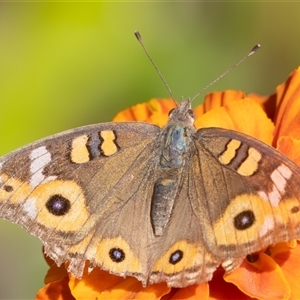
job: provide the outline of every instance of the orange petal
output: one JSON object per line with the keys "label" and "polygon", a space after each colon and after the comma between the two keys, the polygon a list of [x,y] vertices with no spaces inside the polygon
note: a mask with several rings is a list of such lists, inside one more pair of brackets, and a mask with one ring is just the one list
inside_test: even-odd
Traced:
{"label": "orange petal", "polygon": [[168,115],[168,114],[171,109],[176,107],[176,105],[173,99],[168,98],[158,99],[154,98],[149,101],[150,108],[152,113],[155,112]]}
{"label": "orange petal", "polygon": [[147,120],[151,112],[149,106],[149,105],[142,104],[137,104],[130,109],[132,113],[134,120],[138,120],[143,121]]}
{"label": "orange petal", "polygon": [[148,102],[148,106],[150,110],[150,113],[147,119],[143,121],[153,124],[160,126],[158,127],[162,127],[167,124],[169,112],[173,108],[177,106],[173,100],[173,99],[152,99]]}
{"label": "orange petal", "polygon": [[52,299],[59,300],[75,300],[70,291],[68,284],[69,279],[67,275],[63,280],[51,283],[48,284],[38,291],[35,300],[54,300]]}
{"label": "orange petal", "polygon": [[58,267],[54,261],[53,263],[48,270],[44,280],[45,284],[46,284],[61,280],[62,279],[65,277],[68,277],[68,274],[66,269],[64,265]]}
{"label": "orange petal", "polygon": [[115,116],[113,120],[114,122],[129,121],[142,121],[150,123],[155,124],[161,127],[165,125],[168,119],[168,114],[171,109],[175,107],[175,102],[171,99],[152,99],[148,102],[139,104],[120,112]]}
{"label": "orange petal", "polygon": [[237,100],[246,98],[246,94],[245,93],[241,91],[229,90],[224,90],[226,91],[217,92],[213,92],[206,95],[203,104],[203,112],[205,113],[215,108],[221,107],[229,104]]}
{"label": "orange petal", "polygon": [[105,291],[100,294],[98,298],[99,300],[104,299],[102,300],[111,299],[125,299],[123,300],[132,299],[147,299],[152,300],[159,299],[166,294],[172,289],[167,287],[166,283],[162,283],[150,285],[144,288],[142,286],[141,282],[137,281],[134,277],[129,277],[128,279],[124,280],[112,288]]}
{"label": "orange petal", "polygon": [[252,94],[248,94],[247,97],[247,98],[251,98],[252,99],[256,101],[254,102],[256,102],[262,106],[268,101],[269,97],[265,96],[261,96],[261,95],[254,93],[250,93]]}
{"label": "orange petal", "polygon": [[227,91],[208,93],[205,97],[203,104],[200,105],[195,108],[194,111],[196,118],[197,118],[211,110],[215,108],[218,108],[231,103],[233,101],[245,98],[246,96],[244,92],[231,90],[225,90]]}
{"label": "orange petal", "polygon": [[210,290],[209,300],[241,300],[248,300],[252,299],[252,298],[246,295],[241,291],[238,288],[238,287],[231,283],[226,282],[223,278],[224,270],[220,268],[214,273],[213,280],[209,282],[209,286]]}
{"label": "orange petal", "polygon": [[141,283],[136,278],[130,277],[125,278],[113,275],[96,267],[89,275],[85,270],[82,280],[79,280],[72,276],[70,278],[69,286],[74,297],[78,300],[85,300],[89,295],[89,299],[158,299],[169,292],[170,288],[164,283],[151,285],[144,288]]}
{"label": "orange petal", "polygon": [[279,138],[277,142],[277,149],[281,152],[287,156],[293,161],[300,166],[300,140],[291,137],[285,136],[283,136]]}
{"label": "orange petal", "polygon": [[281,136],[291,136],[295,138],[300,139],[300,116],[299,112],[300,106],[300,68],[291,73],[287,81],[277,87],[277,113],[275,117],[275,122],[276,126],[275,133],[275,141]]}
{"label": "orange petal", "polygon": [[204,283],[197,285],[198,284],[193,285],[183,288],[172,288],[171,292],[162,297],[161,300],[170,300],[189,299],[195,299],[195,300],[199,299],[204,300],[208,300],[209,294],[209,287],[208,283]]}
{"label": "orange petal", "polygon": [[108,273],[109,272],[104,271],[99,268],[95,268],[89,275],[86,268],[82,278],[83,279],[78,279],[71,275],[69,275],[69,286],[75,298],[79,300],[80,299],[86,299],[86,294],[92,299],[96,299],[103,291],[112,287],[125,280],[123,277],[113,275]]}
{"label": "orange petal", "polygon": [[294,248],[290,246],[289,247],[288,243],[278,243],[275,247],[270,249],[270,254],[271,256],[281,268],[282,271],[291,288],[291,295],[290,299],[300,299],[300,290],[299,286],[300,270],[299,266],[300,264],[300,246],[299,241]]}
{"label": "orange petal", "polygon": [[112,121],[114,122],[133,121],[146,121],[149,117],[151,113],[151,111],[148,103],[141,103],[143,104],[138,104],[124,110],[120,112],[114,117]]}
{"label": "orange petal", "polygon": [[53,282],[58,281],[62,279],[68,275],[67,271],[66,270],[65,265],[61,265],[59,268],[57,265],[52,259],[43,252],[44,258],[49,266],[51,268],[49,268],[45,277],[44,282],[46,284]]}
{"label": "orange petal", "polygon": [[259,299],[268,299],[273,300],[278,299],[289,299],[291,292],[289,284],[280,268],[274,261],[271,257],[264,253],[259,253],[258,261],[255,264],[249,263],[245,260],[243,262],[240,266],[232,272],[224,275],[224,280],[228,282],[234,283],[238,288],[246,294],[250,296]]}
{"label": "orange petal", "polygon": [[274,94],[270,96],[263,96],[253,93],[252,93],[248,95],[248,97],[254,100],[259,104],[260,104],[263,109],[266,113],[268,117],[269,118],[273,121],[276,110],[276,94]]}
{"label": "orange petal", "polygon": [[142,289],[137,293],[136,294],[134,299],[160,299],[165,295],[172,289],[166,286],[168,285],[164,282],[161,283],[155,284],[147,286],[147,287]]}
{"label": "orange petal", "polygon": [[231,103],[223,107],[215,108],[203,115],[198,118],[195,123],[196,128],[211,127],[222,127],[222,128],[234,130],[242,132],[257,138],[271,145],[274,127],[273,123],[267,117],[260,105],[250,98],[245,98],[247,99],[238,100]]}

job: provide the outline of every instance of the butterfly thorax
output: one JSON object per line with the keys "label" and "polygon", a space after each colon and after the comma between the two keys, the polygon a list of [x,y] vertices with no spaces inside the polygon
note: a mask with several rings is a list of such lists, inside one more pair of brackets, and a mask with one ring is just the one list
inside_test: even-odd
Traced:
{"label": "butterfly thorax", "polygon": [[160,140],[161,144],[160,150],[161,149],[159,165],[160,175],[155,184],[152,198],[151,215],[152,224],[155,236],[159,236],[162,235],[170,219],[180,184],[182,172],[190,149],[190,145],[192,140],[192,136],[195,131],[193,124],[194,118],[189,102],[182,102],[180,106],[170,111],[168,123],[162,131]]}
{"label": "butterfly thorax", "polygon": [[162,145],[162,152],[160,158],[160,166],[163,168],[181,168],[184,161],[184,155],[188,152],[189,146],[191,139],[191,135],[196,131],[193,125],[194,121],[194,115],[189,101],[182,101],[178,107],[173,109],[169,113],[169,120],[167,124],[163,129],[161,133],[161,137],[160,141]]}

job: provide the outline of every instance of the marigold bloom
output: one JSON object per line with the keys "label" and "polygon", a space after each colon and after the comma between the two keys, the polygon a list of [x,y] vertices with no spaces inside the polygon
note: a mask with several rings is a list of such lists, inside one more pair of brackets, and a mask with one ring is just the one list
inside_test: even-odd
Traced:
{"label": "marigold bloom", "polygon": [[[229,274],[225,274],[221,267],[214,274],[212,281],[180,289],[170,288],[164,283],[156,284],[143,288],[141,283],[132,277],[122,278],[96,268],[88,275],[85,270],[82,280],[78,280],[66,272],[66,265],[59,267],[50,259],[46,258],[50,268],[45,279],[45,285],[38,293],[35,299],[177,299],[300,299],[300,291],[298,281],[300,277],[300,247],[299,242],[295,241],[279,243],[261,251],[251,260],[245,259],[239,267]],[[300,165],[300,68],[291,74],[285,82],[277,87],[276,93],[268,97],[264,97],[254,94],[247,95],[243,92],[227,90],[227,91],[208,94],[203,104],[195,108],[196,119],[195,124],[196,128],[211,127],[220,127],[245,133],[273,146]],[[143,121],[163,126],[167,123],[169,110],[175,106],[172,99],[153,99],[146,103],[136,105],[117,114],[113,121]]]}

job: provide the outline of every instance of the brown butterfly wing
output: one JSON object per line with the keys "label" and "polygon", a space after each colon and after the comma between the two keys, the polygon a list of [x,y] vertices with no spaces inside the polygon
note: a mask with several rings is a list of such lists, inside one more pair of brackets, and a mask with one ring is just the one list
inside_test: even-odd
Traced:
{"label": "brown butterfly wing", "polygon": [[203,203],[199,206],[205,208],[207,218],[203,213],[205,223],[205,238],[211,253],[222,260],[224,268],[229,271],[239,264],[240,259],[251,253],[261,250],[272,244],[293,239],[300,237],[300,168],[285,156],[266,144],[244,134],[219,128],[208,128],[197,131],[198,138],[195,143],[198,150],[198,164],[199,168],[193,175],[199,180],[194,182],[198,192],[202,196],[198,199]]}
{"label": "brown butterfly wing", "polygon": [[[50,256],[59,264],[69,260],[71,270],[75,276],[81,277],[85,260],[99,257],[102,253],[95,253],[99,243],[107,243],[104,247],[114,248],[115,238],[121,237],[123,231],[129,231],[128,237],[135,235],[129,228],[143,225],[142,230],[148,235],[150,223],[143,223],[139,220],[131,217],[136,212],[139,217],[145,213],[144,203],[137,209],[137,202],[126,205],[132,195],[137,195],[139,200],[143,198],[143,193],[151,193],[141,185],[150,177],[145,175],[148,171],[147,160],[155,155],[153,141],[160,129],[156,126],[142,123],[108,123],[89,126],[77,129],[47,138],[20,149],[0,159],[0,216],[13,222],[21,225],[32,234],[38,236],[44,244],[46,253]],[[122,218],[110,217],[114,212],[114,217],[123,212],[127,212]],[[110,255],[118,259],[120,253],[116,252]],[[141,238],[135,237],[135,244],[139,243]],[[105,267],[103,259],[98,262]],[[132,240],[127,240],[126,245],[130,244]],[[120,232],[116,229],[119,224]],[[140,253],[135,253],[136,258]],[[140,178],[135,174],[141,174]]]}

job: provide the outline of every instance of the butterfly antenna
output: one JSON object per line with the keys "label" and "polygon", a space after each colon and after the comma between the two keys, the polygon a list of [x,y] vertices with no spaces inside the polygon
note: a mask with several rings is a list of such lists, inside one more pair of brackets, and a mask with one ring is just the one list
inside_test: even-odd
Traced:
{"label": "butterfly antenna", "polygon": [[170,88],[162,75],[160,71],[149,54],[142,40],[142,37],[138,30],[134,32],[135,36],[141,45],[143,47],[144,51],[152,64],[163,82],[169,93],[171,97],[177,106],[178,106],[178,104],[174,97],[172,92]]}
{"label": "butterfly antenna", "polygon": [[258,50],[259,50],[261,46],[262,45],[258,44],[254,46],[247,55],[246,55],[238,62],[226,71],[213,81],[197,93],[191,100],[192,101],[207,89],[212,85],[214,84],[227,74],[230,72],[239,65],[246,59],[252,55]]}

